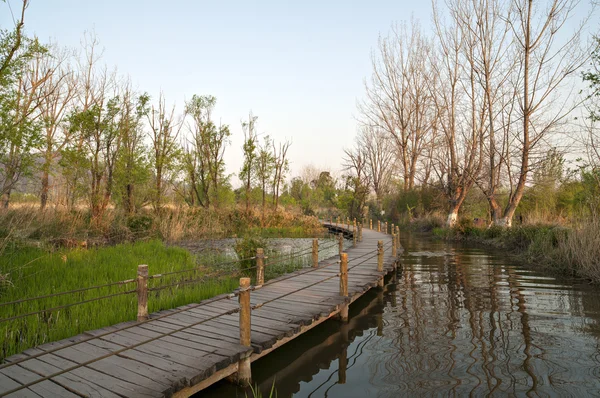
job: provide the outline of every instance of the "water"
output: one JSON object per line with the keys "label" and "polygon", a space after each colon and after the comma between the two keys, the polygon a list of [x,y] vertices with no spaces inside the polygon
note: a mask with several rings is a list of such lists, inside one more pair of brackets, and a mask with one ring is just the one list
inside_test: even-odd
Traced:
{"label": "water", "polygon": [[[407,251],[402,258],[403,268],[388,283],[384,291],[372,291],[351,306],[350,321],[346,326],[333,319],[252,364],[254,381],[266,396],[274,383],[279,397],[365,397],[494,395],[539,396],[600,396],[600,289],[578,279],[559,277],[526,267],[501,253],[457,244],[433,241],[420,237],[408,237],[402,242]],[[246,396],[244,392],[223,381],[200,395],[209,397]]]}

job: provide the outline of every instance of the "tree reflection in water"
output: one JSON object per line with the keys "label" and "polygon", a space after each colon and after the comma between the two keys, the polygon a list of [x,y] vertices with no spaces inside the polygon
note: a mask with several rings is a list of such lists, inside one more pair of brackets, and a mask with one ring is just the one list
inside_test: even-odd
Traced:
{"label": "tree reflection in water", "polygon": [[[370,396],[385,397],[431,395],[473,395],[584,396],[597,394],[600,389],[600,352],[599,348],[600,290],[580,280],[556,277],[526,268],[498,252],[490,252],[457,244],[433,241],[404,234],[403,246],[409,251],[402,258],[402,269],[389,281],[384,291],[373,291],[351,306],[350,320],[347,325],[331,320],[253,364],[253,377],[266,394],[275,382],[279,397],[359,397]],[[224,382],[204,392],[202,396],[244,396],[244,392]]]}

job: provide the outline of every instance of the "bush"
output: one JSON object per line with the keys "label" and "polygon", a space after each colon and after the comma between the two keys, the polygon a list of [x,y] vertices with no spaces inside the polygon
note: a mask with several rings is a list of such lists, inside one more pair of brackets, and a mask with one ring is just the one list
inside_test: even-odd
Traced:
{"label": "bush", "polygon": [[[266,239],[256,235],[251,236],[246,236],[237,240],[234,248],[237,255],[239,259],[246,259],[254,257],[258,248],[264,248],[266,254],[267,243]],[[239,262],[239,266],[242,271],[248,270],[250,268],[254,266],[256,262],[252,259],[253,260],[244,260]]]}

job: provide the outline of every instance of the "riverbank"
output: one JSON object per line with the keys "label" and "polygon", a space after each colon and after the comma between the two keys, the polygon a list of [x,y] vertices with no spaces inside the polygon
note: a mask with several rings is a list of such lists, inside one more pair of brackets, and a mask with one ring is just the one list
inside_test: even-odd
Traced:
{"label": "riverbank", "polygon": [[430,218],[416,221],[405,226],[410,229],[428,233],[439,239],[462,241],[467,241],[503,250],[532,266],[543,268],[558,273],[579,276],[590,280],[595,283],[600,283],[600,220],[585,220],[576,226],[546,225],[542,224],[522,225],[516,225],[509,229],[497,227],[482,227],[474,226],[472,222],[462,221],[456,227],[451,229],[443,227],[441,223]]}

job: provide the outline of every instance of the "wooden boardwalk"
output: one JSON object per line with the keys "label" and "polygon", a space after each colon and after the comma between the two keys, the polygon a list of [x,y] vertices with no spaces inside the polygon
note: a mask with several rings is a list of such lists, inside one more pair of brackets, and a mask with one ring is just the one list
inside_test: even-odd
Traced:
{"label": "wooden boardwalk", "polygon": [[[10,357],[0,367],[0,396],[23,397],[155,397],[188,396],[203,389],[221,379],[237,372],[240,359],[256,360],[337,314],[381,280],[394,269],[396,260],[392,255],[391,236],[363,228],[363,240],[347,250],[348,258],[348,297],[339,296],[340,286],[338,256],[321,261],[318,268],[308,268],[268,281],[259,289],[251,291],[251,347],[241,346],[240,339],[238,301],[230,295],[221,295],[199,303],[151,314],[150,320],[143,322],[128,322],[97,330],[87,332],[72,338],[39,346]],[[384,243],[383,272],[377,271],[377,243],[381,239]]]}

